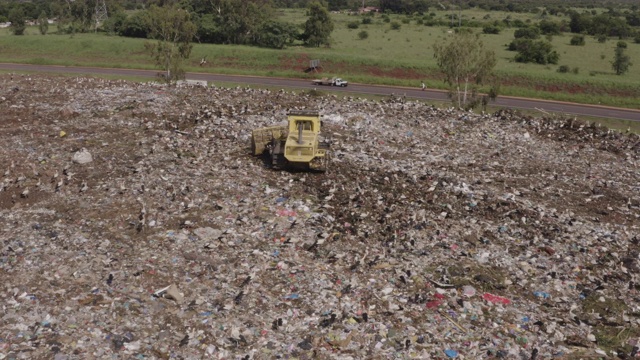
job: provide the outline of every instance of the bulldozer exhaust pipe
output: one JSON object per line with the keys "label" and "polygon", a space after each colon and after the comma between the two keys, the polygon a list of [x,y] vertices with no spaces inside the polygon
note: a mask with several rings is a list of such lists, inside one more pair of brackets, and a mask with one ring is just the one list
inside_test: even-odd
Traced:
{"label": "bulldozer exhaust pipe", "polygon": [[302,134],[303,132],[303,128],[302,124],[298,124],[298,144],[303,144]]}

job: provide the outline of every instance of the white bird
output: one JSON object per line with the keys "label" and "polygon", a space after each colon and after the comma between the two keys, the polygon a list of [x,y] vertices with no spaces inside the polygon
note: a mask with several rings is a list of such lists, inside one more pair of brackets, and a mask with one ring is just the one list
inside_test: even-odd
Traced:
{"label": "white bird", "polygon": [[83,180],[81,186],[80,191],[83,192],[87,191],[88,190],[88,186],[86,182],[86,181]]}
{"label": "white bird", "polygon": [[27,188],[21,193],[21,197],[23,198],[27,198],[29,193],[29,189]]}

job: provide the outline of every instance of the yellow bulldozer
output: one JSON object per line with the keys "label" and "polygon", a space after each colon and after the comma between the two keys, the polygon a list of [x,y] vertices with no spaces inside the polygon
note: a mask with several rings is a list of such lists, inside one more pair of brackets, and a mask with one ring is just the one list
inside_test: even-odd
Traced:
{"label": "yellow bulldozer", "polygon": [[322,122],[318,111],[303,110],[295,110],[287,112],[288,126],[274,126],[256,129],[252,130],[252,138],[251,151],[256,156],[263,155],[274,169],[283,169],[287,168],[319,171],[323,172],[327,171],[330,158],[330,144],[321,135]]}

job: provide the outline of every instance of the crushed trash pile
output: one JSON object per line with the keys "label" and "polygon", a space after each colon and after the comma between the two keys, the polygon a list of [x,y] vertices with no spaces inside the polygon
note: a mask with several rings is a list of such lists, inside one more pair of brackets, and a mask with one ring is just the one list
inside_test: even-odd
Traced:
{"label": "crushed trash pile", "polygon": [[[236,88],[173,87],[103,79],[1,74],[0,79],[0,239],[0,359],[279,359],[454,359],[638,358],[640,354],[640,139],[637,135],[616,133],[575,120],[524,117],[506,109],[494,115],[481,115],[388,98],[379,101],[295,92]],[[328,173],[274,171],[248,152],[251,129],[285,122],[287,109],[319,109],[334,152]]]}

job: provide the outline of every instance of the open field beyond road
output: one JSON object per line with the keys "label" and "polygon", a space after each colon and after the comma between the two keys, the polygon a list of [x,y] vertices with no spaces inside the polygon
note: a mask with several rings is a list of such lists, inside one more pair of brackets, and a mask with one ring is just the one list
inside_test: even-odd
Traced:
{"label": "open field beyond road", "polygon": [[[332,14],[337,27],[332,35],[332,46],[328,48],[310,48],[295,46],[282,50],[226,45],[196,44],[187,65],[187,71],[301,78],[309,79],[316,76],[342,76],[352,82],[417,87],[423,79],[429,88],[446,88],[436,68],[432,45],[449,37],[449,28],[418,25],[414,19],[397,30],[393,30],[377,16],[370,25],[362,25],[357,29],[348,29],[347,24],[362,18],[343,14]],[[612,72],[610,63],[617,40],[611,39],[604,43],[599,43],[591,37],[587,37],[585,46],[569,46],[570,34],[552,37],[553,46],[561,54],[558,65],[521,64],[512,61],[514,54],[504,48],[513,38],[513,28],[507,28],[497,35],[482,35],[483,40],[498,55],[497,75],[500,79],[502,95],[507,95],[636,108],[640,108],[640,71],[632,66],[628,74],[617,76]],[[153,69],[152,61],[144,51],[144,40],[99,34],[52,35],[40,36],[35,28],[27,28],[27,35],[21,37],[10,35],[6,29],[0,30],[0,61],[36,64],[70,65]],[[320,59],[323,74],[304,73],[311,59]],[[640,58],[640,45],[629,40],[627,52],[632,60]],[[288,21],[305,19],[302,12],[282,11],[279,16]],[[476,11],[467,13],[463,12],[463,16],[481,18],[487,15],[500,20],[501,13],[481,13]],[[560,64],[577,70],[577,74],[556,72]],[[358,39],[357,33],[364,30],[370,35],[365,41]],[[200,59],[206,55],[208,62],[203,68],[198,66]],[[392,21],[402,22],[402,17],[392,15]]]}

